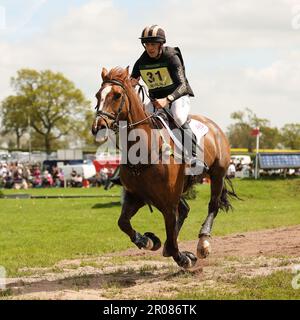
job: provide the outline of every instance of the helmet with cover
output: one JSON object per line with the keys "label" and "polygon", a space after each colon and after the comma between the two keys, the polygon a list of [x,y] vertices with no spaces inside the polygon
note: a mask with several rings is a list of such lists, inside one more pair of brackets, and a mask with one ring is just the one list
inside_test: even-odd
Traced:
{"label": "helmet with cover", "polygon": [[157,25],[151,25],[153,26],[148,26],[143,29],[141,37],[138,39],[140,39],[142,43],[160,43],[162,44],[166,42],[166,39],[165,32],[162,28]]}

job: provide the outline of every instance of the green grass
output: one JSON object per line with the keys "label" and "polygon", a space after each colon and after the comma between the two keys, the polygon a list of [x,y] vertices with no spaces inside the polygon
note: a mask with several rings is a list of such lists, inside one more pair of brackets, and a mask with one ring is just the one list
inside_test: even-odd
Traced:
{"label": "green grass", "polygon": [[[112,194],[116,195],[120,194],[120,189],[116,187],[108,192],[98,188],[90,189],[39,189],[22,191],[2,190],[3,194],[22,193],[29,193],[35,195],[75,195],[107,195],[107,198],[45,199],[0,199],[0,265],[4,266],[9,276],[18,274],[18,269],[24,267],[46,267],[51,266],[60,260],[97,255],[102,253],[122,250],[133,246],[128,237],[119,230],[117,223],[120,212],[119,199],[108,197]],[[250,180],[234,181],[236,191],[245,201],[233,201],[234,211],[229,213],[220,213],[216,219],[213,231],[213,235],[222,235],[253,230],[300,224],[300,180],[254,181]],[[207,214],[207,206],[209,199],[209,185],[201,185],[197,187],[198,193],[198,199],[190,201],[191,211],[180,233],[180,240],[187,240],[196,239],[201,225]],[[134,228],[142,233],[149,231],[155,232],[164,242],[165,232],[162,215],[156,210],[151,214],[148,207],[144,207],[132,220]]]}
{"label": "green grass", "polygon": [[214,300],[233,300],[237,299],[242,300],[274,300],[300,300],[300,289],[294,289],[291,284],[292,280],[295,275],[286,271],[278,271],[268,276],[260,276],[252,278],[244,278],[238,277],[232,281],[232,290],[229,288],[224,290],[216,289],[207,289],[200,292],[193,290],[180,292],[174,299],[188,299],[201,300],[205,299]]}

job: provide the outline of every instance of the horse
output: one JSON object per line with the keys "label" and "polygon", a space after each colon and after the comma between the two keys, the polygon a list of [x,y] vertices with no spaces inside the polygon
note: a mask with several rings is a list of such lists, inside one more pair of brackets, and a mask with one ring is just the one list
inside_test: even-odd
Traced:
{"label": "horse", "polygon": [[[208,132],[204,137],[204,160],[208,167],[207,172],[203,172],[198,178],[209,177],[211,182],[211,193],[207,216],[200,229],[198,236],[197,257],[192,253],[185,251],[181,252],[178,247],[177,238],[183,224],[188,215],[190,208],[182,196],[192,185],[190,176],[185,175],[186,163],[176,163],[172,156],[169,164],[160,162],[148,165],[139,163],[134,164],[130,163],[120,165],[120,178],[125,191],[124,200],[118,222],[119,227],[139,249],[143,249],[155,251],[161,247],[161,241],[153,232],[146,232],[143,236],[131,226],[130,220],[140,208],[148,204],[155,207],[163,214],[166,233],[166,239],[162,253],[164,257],[172,257],[179,267],[186,269],[193,267],[198,258],[205,259],[211,252],[210,240],[213,223],[220,209],[227,211],[232,207],[228,196],[237,197],[230,180],[225,176],[230,162],[230,145],[225,135],[218,125],[206,117],[198,115],[191,115],[192,119],[199,120],[209,128]],[[128,68],[115,67],[109,71],[103,67],[101,75],[103,83],[96,95],[97,102],[96,109],[96,116],[92,125],[92,132],[94,136],[102,129],[111,129],[117,132],[120,128],[119,123],[126,120],[128,133],[135,128],[142,129],[149,138],[152,130],[156,128],[155,123],[150,115],[145,111],[141,98],[131,83]],[[147,146],[147,153],[151,154],[151,147]]]}

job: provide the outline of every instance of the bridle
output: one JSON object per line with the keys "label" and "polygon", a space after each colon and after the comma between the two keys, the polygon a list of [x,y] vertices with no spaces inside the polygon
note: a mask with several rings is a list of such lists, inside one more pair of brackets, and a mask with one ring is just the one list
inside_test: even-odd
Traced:
{"label": "bridle", "polygon": [[95,108],[96,110],[95,129],[97,129],[97,124],[100,118],[101,118],[105,121],[107,129],[109,127],[108,124],[107,120],[109,119],[113,120],[111,127],[112,130],[116,132],[119,128],[118,124],[119,118],[123,110],[125,103],[125,98],[126,96],[129,102],[128,112],[131,113],[131,103],[129,98],[125,87],[122,82],[114,79],[110,79],[112,80],[104,80],[101,86],[102,88],[104,84],[108,83],[120,86],[123,89],[124,93],[122,96],[120,104],[118,108],[117,114],[111,113],[105,111],[99,110],[99,106],[98,104]]}
{"label": "bridle", "polygon": [[[95,129],[97,129],[98,120],[102,118],[105,122],[106,123],[106,127],[109,128],[109,126],[107,120],[109,119],[113,120],[112,125],[111,123],[111,128],[114,132],[118,132],[120,127],[118,123],[119,119],[124,107],[126,96],[129,103],[128,110],[129,116],[130,114],[132,118],[131,107],[131,100],[130,100],[126,89],[124,85],[121,81],[114,79],[110,79],[112,80],[104,80],[102,83],[101,88],[102,88],[104,84],[108,83],[119,86],[123,89],[123,92],[120,104],[117,113],[110,113],[105,111],[99,110],[99,105],[95,106],[96,112],[95,125]],[[127,125],[127,128],[130,129],[135,126],[153,117],[153,115],[151,114],[143,119],[133,123],[132,122]]]}

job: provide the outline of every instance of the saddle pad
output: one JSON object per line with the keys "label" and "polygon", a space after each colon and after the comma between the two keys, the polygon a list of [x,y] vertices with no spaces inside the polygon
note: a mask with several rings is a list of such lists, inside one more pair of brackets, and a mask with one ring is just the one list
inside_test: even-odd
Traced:
{"label": "saddle pad", "polygon": [[203,136],[208,133],[209,130],[207,126],[198,120],[192,119],[190,121],[190,126],[197,139],[198,144]]}
{"label": "saddle pad", "polygon": [[[198,120],[192,119],[190,121],[190,126],[197,139],[197,143],[201,150],[202,150],[201,143],[201,138],[209,131],[208,127]],[[170,128],[161,116],[157,115],[157,119],[158,117],[159,119],[168,132],[171,138],[176,145],[179,149],[180,150],[182,150],[182,145],[175,136],[172,132]]]}

